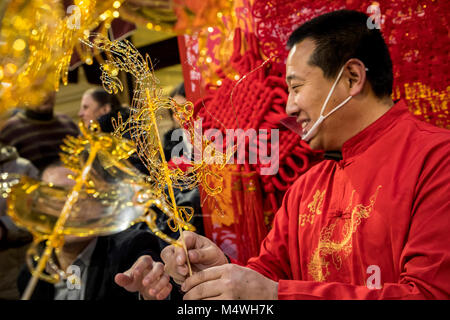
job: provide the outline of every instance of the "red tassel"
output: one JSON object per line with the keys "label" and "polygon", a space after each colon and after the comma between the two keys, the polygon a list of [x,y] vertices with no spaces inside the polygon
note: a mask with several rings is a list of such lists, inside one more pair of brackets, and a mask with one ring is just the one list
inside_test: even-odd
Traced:
{"label": "red tassel", "polygon": [[267,229],[264,222],[262,191],[260,185],[257,173],[253,171],[254,172],[247,172],[242,175],[244,190],[244,212],[246,224],[249,232],[245,235],[248,240],[247,246],[249,247],[247,259],[251,257],[259,254],[260,245],[267,233]]}

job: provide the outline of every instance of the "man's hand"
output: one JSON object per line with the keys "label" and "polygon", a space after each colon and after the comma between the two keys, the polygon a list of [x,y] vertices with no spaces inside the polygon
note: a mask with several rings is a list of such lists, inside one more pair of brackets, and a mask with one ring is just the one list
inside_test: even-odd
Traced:
{"label": "man's hand", "polygon": [[137,260],[132,267],[123,273],[118,273],[115,277],[115,282],[120,286],[131,292],[139,291],[145,300],[163,300],[169,295],[172,289],[172,286],[169,281],[170,280],[168,275],[164,273],[164,265],[159,262],[154,262],[150,255],[144,255]]}
{"label": "man's hand", "polygon": [[[184,231],[183,234],[193,272],[197,272],[211,267],[223,265],[228,263],[227,258],[217,245],[207,238],[188,231]],[[183,248],[172,245],[163,249],[161,253],[161,257],[165,264],[165,270],[173,279],[176,283],[181,284],[183,283],[188,275],[188,269],[186,261],[186,255]]]}
{"label": "man's hand", "polygon": [[223,300],[227,299],[238,300],[269,300],[278,299],[278,283],[270,279],[251,269],[233,264],[228,264],[216,267],[213,267],[197,273],[186,279],[182,286],[182,290],[187,292],[184,297],[185,300],[197,300],[201,299],[210,300]]}

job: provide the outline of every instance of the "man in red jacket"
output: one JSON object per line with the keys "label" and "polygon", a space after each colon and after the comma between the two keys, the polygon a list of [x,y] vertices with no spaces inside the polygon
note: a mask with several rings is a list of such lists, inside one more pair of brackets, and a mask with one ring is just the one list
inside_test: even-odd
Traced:
{"label": "man in red jacket", "polygon": [[298,179],[285,195],[283,203],[276,215],[272,229],[262,244],[259,256],[250,259],[245,267],[231,263],[218,247],[208,239],[186,231],[185,240],[194,274],[189,277],[184,249],[171,246],[161,252],[167,271],[186,293],[184,299],[425,299],[448,299],[450,294],[450,245],[448,235],[450,228],[450,132],[417,120],[408,110],[403,100],[395,103],[391,100],[393,78],[391,61],[388,50],[379,30],[366,28],[367,16],[360,12],[343,10],[320,16],[306,23],[293,32],[288,43],[291,49],[287,61],[287,80],[289,95],[286,110],[289,115],[296,117],[303,138],[314,149],[340,152],[341,157],[322,161]]}

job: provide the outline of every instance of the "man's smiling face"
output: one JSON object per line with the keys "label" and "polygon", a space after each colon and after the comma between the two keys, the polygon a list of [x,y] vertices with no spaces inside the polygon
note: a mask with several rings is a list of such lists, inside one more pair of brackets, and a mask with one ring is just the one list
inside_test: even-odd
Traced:
{"label": "man's smiling face", "polygon": [[[322,69],[309,63],[311,54],[313,53],[316,46],[313,40],[308,38],[293,46],[288,56],[286,68],[286,80],[288,85],[289,93],[286,109],[288,115],[297,117],[297,122],[303,129],[303,133],[308,132],[319,117],[322,106],[333,84],[334,80],[325,78]],[[312,137],[308,143],[312,149],[325,149],[327,137],[338,129],[341,124],[339,120],[338,111],[335,117],[333,114],[333,120],[326,119],[321,125],[316,135]],[[340,80],[325,109],[325,114],[330,111],[332,107],[336,105],[346,98],[345,93],[345,88]]]}

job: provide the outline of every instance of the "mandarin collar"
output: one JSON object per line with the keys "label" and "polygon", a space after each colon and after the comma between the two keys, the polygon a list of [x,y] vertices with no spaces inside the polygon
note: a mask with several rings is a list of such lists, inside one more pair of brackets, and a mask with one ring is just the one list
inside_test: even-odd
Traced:
{"label": "mandarin collar", "polygon": [[410,112],[404,100],[402,99],[394,105],[385,113],[379,118],[367,127],[345,142],[342,147],[342,151],[343,161],[346,162],[352,158],[362,153],[363,152],[374,143],[394,125],[399,119]]}

